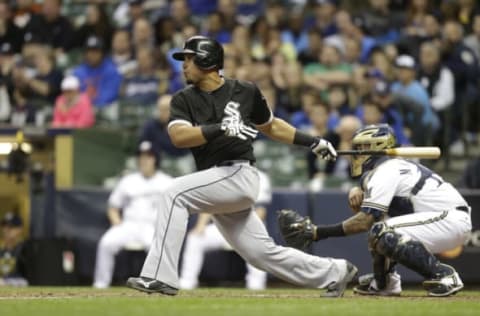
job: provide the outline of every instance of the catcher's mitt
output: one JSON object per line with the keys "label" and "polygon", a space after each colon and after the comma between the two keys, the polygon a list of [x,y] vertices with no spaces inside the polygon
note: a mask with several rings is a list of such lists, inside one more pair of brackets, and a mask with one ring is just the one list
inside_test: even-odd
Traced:
{"label": "catcher's mitt", "polygon": [[316,227],[311,221],[308,217],[303,217],[294,211],[292,210],[283,209],[283,210],[278,211],[278,222],[280,229],[282,235],[287,245],[287,246],[295,248],[302,250],[306,249],[315,239],[316,231]]}

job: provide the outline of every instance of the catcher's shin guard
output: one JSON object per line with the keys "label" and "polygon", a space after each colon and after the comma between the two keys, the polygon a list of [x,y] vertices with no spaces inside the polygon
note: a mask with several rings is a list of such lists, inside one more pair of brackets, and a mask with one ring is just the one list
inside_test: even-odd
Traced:
{"label": "catcher's shin guard", "polygon": [[369,246],[372,251],[391,259],[402,264],[408,268],[422,275],[427,279],[439,279],[452,273],[449,269],[442,265],[436,257],[428,251],[422,243],[402,235],[389,228],[384,222],[378,222],[373,225],[369,233]]}

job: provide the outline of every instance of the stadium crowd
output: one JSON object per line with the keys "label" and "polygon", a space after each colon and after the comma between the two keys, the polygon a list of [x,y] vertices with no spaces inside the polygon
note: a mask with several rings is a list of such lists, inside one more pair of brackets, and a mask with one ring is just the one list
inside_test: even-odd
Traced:
{"label": "stadium crowd", "polygon": [[[171,57],[171,53],[180,48],[185,39],[196,34],[213,37],[223,44],[225,49],[224,76],[256,82],[277,116],[290,122],[297,127],[328,138],[339,148],[348,146],[348,134],[363,124],[386,122],[393,125],[399,144],[450,146],[464,134],[477,135],[479,113],[480,10],[476,0],[371,0],[367,1],[337,0],[195,0],[133,0],[117,1],[95,0],[86,1],[64,0],[0,0],[0,122],[17,126],[27,125],[86,128],[98,124],[121,125],[123,108],[131,107],[150,111],[168,108],[168,96],[184,86],[180,63]],[[165,115],[158,115],[162,118],[155,123],[148,122],[141,134],[149,137],[171,154],[182,154],[165,141]],[[311,173],[316,171],[312,162]]]}

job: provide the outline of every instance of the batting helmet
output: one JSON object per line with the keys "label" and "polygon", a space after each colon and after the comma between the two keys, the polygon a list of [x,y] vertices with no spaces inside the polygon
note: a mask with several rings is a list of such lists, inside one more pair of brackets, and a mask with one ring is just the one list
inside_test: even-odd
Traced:
{"label": "batting helmet", "polygon": [[223,64],[224,54],[223,48],[221,44],[215,40],[207,37],[201,36],[194,36],[185,41],[184,47],[182,51],[176,52],[172,55],[174,59],[183,61],[186,54],[193,54],[194,56],[193,60],[196,66],[202,69],[208,70],[216,68],[221,69],[223,68]]}
{"label": "batting helmet", "polygon": [[[388,124],[375,124],[373,125],[369,125],[357,131],[354,135],[352,141],[352,148],[358,150],[377,150],[395,147],[396,143],[396,139],[393,131]],[[354,155],[351,160],[351,173],[354,177],[362,175],[362,173],[372,168],[375,162],[378,157],[365,155]]]}

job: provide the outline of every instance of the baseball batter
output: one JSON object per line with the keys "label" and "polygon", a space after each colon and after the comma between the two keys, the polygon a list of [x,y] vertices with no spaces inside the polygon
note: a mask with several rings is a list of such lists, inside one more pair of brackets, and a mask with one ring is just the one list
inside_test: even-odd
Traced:
{"label": "baseball batter", "polygon": [[[198,218],[195,226],[187,235],[182,263],[180,284],[180,288],[188,290],[198,287],[198,278],[203,264],[203,260],[206,252],[221,249],[228,250],[232,248],[221,234],[215,224],[209,222],[211,215],[207,213],[201,213]],[[259,194],[255,204],[255,211],[260,219],[264,220],[266,216],[266,205],[270,204],[272,198],[270,178],[263,172],[258,169],[259,179]],[[266,289],[267,273],[247,263],[246,265],[247,273],[245,278],[247,289],[254,290],[261,290]]]}
{"label": "baseball batter", "polygon": [[190,213],[206,212],[212,214],[214,222],[229,244],[249,263],[286,281],[303,286],[327,289],[326,296],[341,296],[358,269],[344,259],[323,258],[309,255],[295,249],[277,246],[269,236],[263,223],[252,209],[259,190],[258,172],[253,165],[255,160],[253,153],[252,142],[259,130],[273,140],[310,147],[312,151],[326,159],[333,159],[337,154],[330,143],[320,138],[303,134],[284,121],[274,117],[258,88],[252,83],[223,78],[219,72],[223,65],[223,47],[216,41],[207,37],[196,36],[187,40],[182,51],[173,54],[173,58],[183,61],[183,72],[189,86],[175,94],[171,102],[171,118],[168,129],[173,144],[178,147],[191,149],[199,171],[176,179],[160,198],[160,209],[157,221],[154,241],[144,264],[140,277],[132,277],[127,282],[127,286],[147,293],[177,294],[179,286],[178,273],[179,254],[186,231],[188,217]]}
{"label": "baseball batter", "polygon": [[153,237],[159,196],[172,182],[172,177],[163,172],[157,170],[159,156],[151,143],[143,140],[139,145],[137,153],[139,171],[125,176],[120,181],[109,197],[108,216],[112,226],[102,237],[98,245],[93,286],[97,288],[107,288],[111,283],[114,266],[115,255],[123,248],[130,244],[146,249],[150,248]]}
{"label": "baseball batter", "polygon": [[[373,275],[360,277],[360,285],[354,288],[354,292],[364,295],[400,295],[401,291],[400,275],[396,273],[394,267],[397,262],[425,277],[424,286],[430,296],[448,296],[454,294],[463,288],[463,282],[453,267],[441,263],[433,254],[440,253],[454,248],[464,243],[471,229],[470,207],[457,190],[449,183],[423,165],[405,159],[363,155],[352,157],[351,170],[353,176],[361,176],[361,187],[354,187],[349,194],[349,204],[356,214],[343,222],[335,225],[315,226],[309,220],[287,210],[282,211],[281,219],[282,231],[291,244],[302,245],[309,242],[335,236],[343,236],[368,231],[368,241],[373,260]],[[356,132],[352,142],[355,149],[374,150],[394,147],[396,142],[393,132],[387,124],[368,126]]]}

